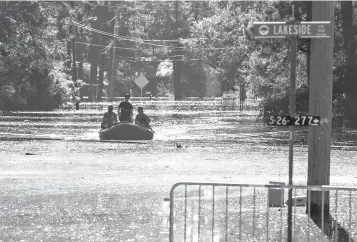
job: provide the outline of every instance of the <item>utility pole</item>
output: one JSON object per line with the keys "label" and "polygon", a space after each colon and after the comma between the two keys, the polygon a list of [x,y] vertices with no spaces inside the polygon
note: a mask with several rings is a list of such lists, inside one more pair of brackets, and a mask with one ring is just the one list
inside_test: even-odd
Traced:
{"label": "utility pole", "polygon": [[[297,52],[297,36],[291,36],[290,43],[291,52],[290,65],[291,66],[290,77],[291,82],[290,84],[289,107],[289,116],[294,117],[296,110],[296,66],[297,60],[296,62]],[[289,135],[289,186],[293,186],[293,158],[294,136],[294,126],[290,126]],[[293,189],[289,188],[288,195],[288,240],[289,242],[293,241],[292,224],[292,190]],[[292,18],[291,23],[294,24],[295,20],[295,14],[294,3],[292,3]]]}
{"label": "utility pole", "polygon": [[110,98],[114,98],[115,92],[114,94],[115,86],[116,74],[117,70],[116,49],[116,44],[117,40],[116,37],[118,34],[118,23],[119,25],[118,18],[118,9],[116,12],[115,19],[114,32],[113,45],[113,49],[112,66],[112,70],[110,83],[109,88],[109,96]]}
{"label": "utility pole", "polygon": [[73,37],[72,40],[72,58],[73,56],[72,65],[73,63],[72,67],[73,71],[72,72],[72,77],[74,89],[73,88],[74,92],[73,97],[73,101],[75,101],[76,93],[76,89],[78,85],[77,80],[77,73],[76,62],[76,58],[75,41],[75,37]]}
{"label": "utility pole", "polygon": [[[312,21],[331,21],[332,28],[330,38],[315,38],[311,40],[311,55],[309,99],[309,115],[319,116],[328,120],[327,125],[314,127],[309,127],[308,144],[308,172],[307,185],[330,185],[330,165],[332,121],[332,98],[333,76],[333,68],[334,16],[334,9],[335,5],[334,1],[312,1]],[[311,209],[311,217],[318,226],[324,221],[325,226],[322,229],[326,235],[329,213],[329,192],[311,191],[311,197],[309,198]]]}
{"label": "utility pole", "polygon": [[176,0],[175,3],[175,15],[176,21],[174,29],[175,36],[174,37],[177,41],[175,47],[176,47],[173,52],[174,53],[173,64],[173,74],[174,92],[174,96],[175,100],[179,100],[182,99],[181,94],[181,63],[178,57],[181,52],[180,50],[179,35],[179,30],[178,26],[179,22],[179,2]]}
{"label": "utility pole", "polygon": [[[307,71],[306,69],[307,75],[307,85],[309,88],[310,84],[310,77],[311,57],[310,59],[311,53],[311,39],[307,39],[307,51],[306,55],[307,57],[307,63],[306,61],[307,67]],[[312,1],[305,1],[305,3],[307,6],[307,14],[306,21],[312,21]]]}

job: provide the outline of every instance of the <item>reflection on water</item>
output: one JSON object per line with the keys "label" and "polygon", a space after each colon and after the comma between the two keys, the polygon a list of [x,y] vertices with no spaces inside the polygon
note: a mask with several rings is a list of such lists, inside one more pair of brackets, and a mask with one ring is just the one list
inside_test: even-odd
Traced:
{"label": "reflection on water", "polygon": [[[136,241],[155,242],[168,240],[168,229],[161,205],[170,188],[175,182],[188,180],[193,181],[252,183],[271,180],[286,181],[288,176],[287,157],[287,149],[288,129],[283,127],[271,128],[256,122],[257,111],[252,108],[241,113],[218,100],[214,101],[169,102],[165,101],[140,103],[152,120],[152,126],[156,132],[154,141],[99,141],[98,133],[102,116],[109,103],[82,103],[80,111],[68,110],[59,110],[52,112],[14,112],[0,116],[0,140],[13,140],[8,142],[2,142],[0,153],[7,156],[1,164],[0,178],[2,185],[0,217],[4,219],[0,223],[3,241],[119,241]],[[332,169],[335,175],[331,177],[332,184],[351,183],[351,177],[355,177],[355,152],[337,151],[332,152]],[[301,184],[306,183],[307,157],[307,147],[295,147],[294,183]],[[335,143],[355,145],[356,132],[335,134]],[[307,128],[296,128],[297,142],[306,143]],[[171,141],[180,142],[185,148],[177,149]],[[25,155],[25,151],[34,154],[33,156]],[[138,107],[138,103],[133,102],[134,107]]]}
{"label": "reflection on water", "polygon": [[[226,107],[222,105],[222,101],[217,101],[201,101],[179,102],[161,101],[140,103],[152,120],[152,125],[156,132],[155,136],[155,140],[185,139],[189,138],[194,139],[205,139],[214,136],[219,136],[222,132],[220,130],[235,130],[239,131],[239,121],[244,122],[244,120],[254,120],[255,111],[246,111],[244,118],[238,116],[239,112]],[[108,103],[81,103],[81,109],[77,111],[71,110],[59,110],[51,112],[12,112],[6,115],[0,116],[0,132],[2,137],[49,138],[99,140],[98,133],[102,116],[106,110]],[[134,107],[139,104],[133,103]]]}
{"label": "reflection on water", "polygon": [[[240,112],[239,107],[224,103],[220,100],[210,101],[157,101],[133,102],[134,108],[139,105],[144,107],[145,112],[149,115],[152,120],[152,126],[156,133],[154,139],[160,141],[178,140],[227,142],[242,142],[263,143],[272,141],[286,143],[288,130],[285,126],[276,128],[268,127],[256,122],[256,117],[257,113],[256,106],[257,105],[248,100],[245,111]],[[13,112],[0,116],[0,137],[2,140],[7,139],[54,139],[99,141],[98,133],[103,114],[106,110],[108,105],[116,103],[101,102],[103,103],[81,103],[81,110],[58,110],[50,112]],[[338,133],[338,135],[334,135],[334,142],[339,145],[356,145],[357,131],[350,131],[345,133]],[[308,128],[300,127],[296,129],[296,143],[307,144],[307,136]]]}

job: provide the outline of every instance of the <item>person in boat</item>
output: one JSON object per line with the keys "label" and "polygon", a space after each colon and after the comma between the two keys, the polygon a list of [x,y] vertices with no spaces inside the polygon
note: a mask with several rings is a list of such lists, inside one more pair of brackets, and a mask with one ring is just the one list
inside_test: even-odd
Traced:
{"label": "person in boat", "polygon": [[150,125],[151,120],[150,119],[145,113],[144,115],[144,111],[142,107],[138,107],[137,112],[138,110],[138,113],[135,119],[135,124],[139,126],[142,126],[147,128],[151,128]]}
{"label": "person in boat", "polygon": [[104,113],[103,118],[103,122],[102,120],[101,127],[102,129],[106,129],[111,127],[115,124],[118,123],[117,115],[113,112],[114,109],[112,105],[109,105],[108,108],[108,112]]}
{"label": "person in boat", "polygon": [[129,102],[130,96],[131,95],[127,94],[125,96],[125,101],[121,102],[119,105],[118,109],[119,121],[122,122],[127,122],[132,123],[133,121],[133,107],[131,103]]}

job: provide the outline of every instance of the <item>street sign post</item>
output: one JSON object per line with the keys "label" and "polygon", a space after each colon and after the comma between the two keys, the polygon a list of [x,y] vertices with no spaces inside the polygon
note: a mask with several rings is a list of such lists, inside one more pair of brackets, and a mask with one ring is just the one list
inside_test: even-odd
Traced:
{"label": "street sign post", "polygon": [[[291,65],[290,80],[291,78],[290,87],[289,110],[289,117],[295,117],[296,95],[296,66],[297,44],[297,38],[329,38],[333,32],[333,27],[330,21],[308,22],[298,22],[294,20],[294,5],[292,5],[292,20],[285,22],[253,22],[253,30],[254,38],[290,38],[291,44]],[[292,185],[293,171],[293,137],[294,125],[291,124],[289,134],[289,185]],[[288,241],[292,242],[292,189],[289,189],[288,198]]]}
{"label": "street sign post", "polygon": [[134,81],[137,86],[141,89],[141,100],[142,98],[142,90],[149,82],[145,76],[141,74],[140,75],[135,81]]}

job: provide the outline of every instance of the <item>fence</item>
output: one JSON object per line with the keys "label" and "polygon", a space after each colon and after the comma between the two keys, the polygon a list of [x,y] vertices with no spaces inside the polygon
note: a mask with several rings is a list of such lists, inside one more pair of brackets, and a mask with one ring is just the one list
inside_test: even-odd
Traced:
{"label": "fence", "polygon": [[[283,206],[287,198],[286,194],[290,187],[293,191],[292,241],[353,241],[357,236],[357,214],[353,217],[353,211],[357,211],[357,201],[356,196],[357,188],[322,186],[300,186],[268,185],[211,183],[181,182],[174,185],[170,192],[170,201],[169,234],[170,242],[179,241],[252,241],[286,241],[287,235],[287,206]],[[321,196],[322,204],[329,195],[330,216],[329,220],[322,220],[318,227],[311,217],[311,208],[310,201],[311,195],[317,194],[318,191]],[[321,210],[321,217],[326,218],[326,211]],[[326,233],[328,227],[331,234]]]}

